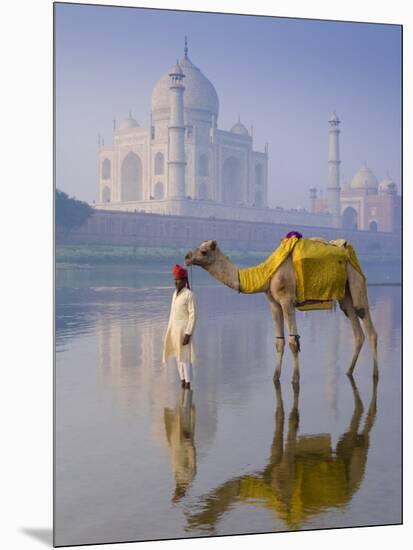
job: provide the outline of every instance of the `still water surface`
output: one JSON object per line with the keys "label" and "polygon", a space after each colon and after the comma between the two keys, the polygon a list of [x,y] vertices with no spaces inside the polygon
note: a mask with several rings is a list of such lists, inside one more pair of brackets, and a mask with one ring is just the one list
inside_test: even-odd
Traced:
{"label": "still water surface", "polygon": [[367,345],[362,350],[352,383],[345,374],[352,355],[351,325],[339,310],[332,312],[297,312],[301,341],[301,381],[299,393],[291,387],[292,357],[286,350],[280,386],[272,384],[275,359],[273,321],[264,295],[240,295],[220,285],[200,270],[193,271],[198,318],[194,338],[198,358],[192,390],[181,390],[175,365],[161,366],[162,346],[173,289],[169,267],[155,266],[142,269],[58,269],[56,297],[56,431],[55,531],[57,545],[139,540],[399,523],[401,519],[401,358],[400,347],[401,286],[369,286],[372,314],[379,336],[379,383],[372,384],[370,351]]}

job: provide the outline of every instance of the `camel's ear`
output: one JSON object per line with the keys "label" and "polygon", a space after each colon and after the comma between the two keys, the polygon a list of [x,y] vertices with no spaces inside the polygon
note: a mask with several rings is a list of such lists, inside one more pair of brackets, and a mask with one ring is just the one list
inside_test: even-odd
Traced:
{"label": "camel's ear", "polygon": [[211,250],[215,250],[217,246],[217,242],[216,240],[212,240],[211,243]]}

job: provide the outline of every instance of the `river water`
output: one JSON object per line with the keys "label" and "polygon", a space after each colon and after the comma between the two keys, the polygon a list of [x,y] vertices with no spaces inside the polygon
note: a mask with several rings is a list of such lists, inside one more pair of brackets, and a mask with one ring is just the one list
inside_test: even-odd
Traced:
{"label": "river water", "polygon": [[[162,366],[162,341],[167,323],[173,289],[169,267],[153,266],[142,268],[58,269],[56,282],[55,461],[55,544],[65,545],[311,529],[401,523],[401,286],[377,285],[368,287],[372,315],[379,337],[379,384],[373,384],[371,354],[366,341],[351,381],[345,374],[352,355],[351,325],[341,311],[297,312],[302,351],[300,355],[301,381],[299,391],[291,386],[292,356],[286,349],[280,385],[271,382],[275,364],[273,321],[264,295],[240,295],[217,283],[198,268],[192,271],[197,308],[197,322],[194,340],[198,356],[192,390],[181,390],[175,365]],[[388,280],[374,271],[375,282]]]}

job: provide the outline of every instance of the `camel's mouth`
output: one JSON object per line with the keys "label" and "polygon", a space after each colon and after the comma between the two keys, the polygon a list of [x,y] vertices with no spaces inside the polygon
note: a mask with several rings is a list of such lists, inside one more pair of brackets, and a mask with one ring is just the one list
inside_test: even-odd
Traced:
{"label": "camel's mouth", "polygon": [[194,253],[193,251],[190,251],[185,255],[184,260],[184,264],[187,266],[194,266],[205,267],[206,263],[204,257],[198,257],[196,252]]}
{"label": "camel's mouth", "polygon": [[185,256],[184,260],[184,264],[187,266],[195,265],[194,264],[194,260],[193,255],[191,251],[189,251]]}
{"label": "camel's mouth", "polygon": [[199,263],[194,259],[190,260],[184,260],[184,265],[188,267],[195,266],[201,266],[201,264]]}

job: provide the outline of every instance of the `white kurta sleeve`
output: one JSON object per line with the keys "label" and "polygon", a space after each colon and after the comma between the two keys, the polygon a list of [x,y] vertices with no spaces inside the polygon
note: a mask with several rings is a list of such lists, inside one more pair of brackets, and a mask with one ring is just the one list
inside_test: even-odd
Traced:
{"label": "white kurta sleeve", "polygon": [[187,303],[188,313],[188,321],[185,330],[185,334],[191,335],[194,329],[196,319],[196,315],[195,300],[193,295],[192,292],[189,295]]}

